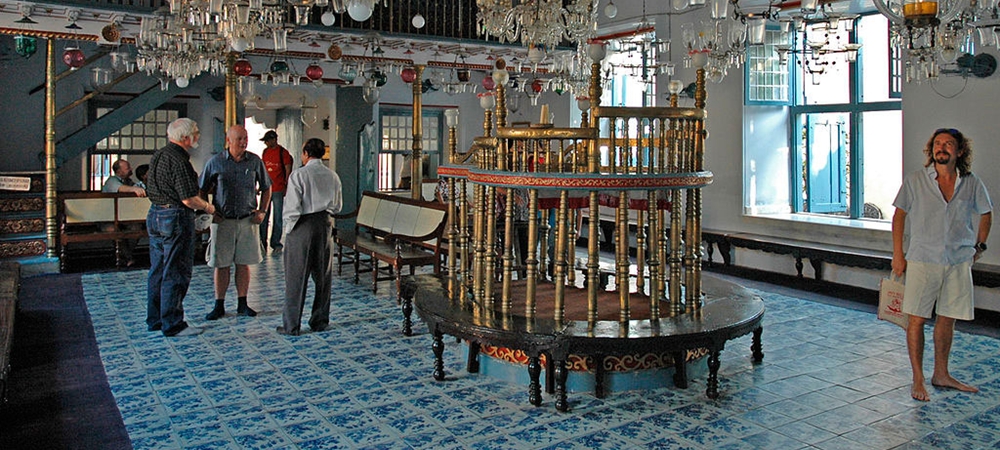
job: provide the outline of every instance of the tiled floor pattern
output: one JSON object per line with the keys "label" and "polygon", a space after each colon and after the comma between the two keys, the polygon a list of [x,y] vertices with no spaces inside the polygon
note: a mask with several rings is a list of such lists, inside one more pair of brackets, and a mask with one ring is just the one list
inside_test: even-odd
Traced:
{"label": "tiled floor pattern", "polygon": [[[396,449],[575,449],[580,448],[759,449],[953,449],[1000,448],[1000,343],[994,338],[958,333],[954,343],[952,372],[982,388],[978,395],[932,389],[933,401],[921,404],[908,398],[909,369],[901,330],[865,313],[765,292],[764,364],[751,365],[748,337],[729,343],[722,354],[721,399],[712,402],[704,396],[704,379],[694,380],[690,388],[621,393],[598,400],[588,393],[570,394],[571,413],[556,412],[549,395],[538,409],[527,404],[526,388],[464,372],[461,344],[446,338],[447,382],[433,381],[431,339],[418,321],[415,337],[403,337],[391,283],[384,283],[377,297],[345,276],[335,278],[332,327],[328,331],[287,338],[277,334],[283,290],[281,258],[269,256],[253,270],[250,304],[261,313],[256,319],[230,315],[214,323],[200,320],[212,305],[212,271],[198,265],[185,305],[189,322],[207,329],[200,337],[168,338],[144,330],[146,271],[84,274],[84,289],[110,385],[136,449],[202,448],[291,449],[349,448]],[[236,308],[232,287],[227,307]]]}

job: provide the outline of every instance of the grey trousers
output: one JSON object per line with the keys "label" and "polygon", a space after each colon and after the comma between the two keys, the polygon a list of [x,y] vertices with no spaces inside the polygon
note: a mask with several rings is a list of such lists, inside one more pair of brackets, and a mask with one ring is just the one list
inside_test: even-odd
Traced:
{"label": "grey trousers", "polygon": [[311,276],[315,286],[315,292],[309,324],[312,330],[322,330],[329,324],[332,278],[332,265],[331,250],[332,242],[330,217],[325,211],[302,216],[291,231],[287,234],[284,253],[285,281],[285,302],[283,310],[283,327],[289,333],[300,331],[301,322],[308,282]]}

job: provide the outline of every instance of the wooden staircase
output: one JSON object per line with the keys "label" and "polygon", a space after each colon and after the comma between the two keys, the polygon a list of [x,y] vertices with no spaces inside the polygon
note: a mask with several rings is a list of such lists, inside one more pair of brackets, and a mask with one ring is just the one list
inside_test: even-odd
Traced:
{"label": "wooden staircase", "polygon": [[45,228],[46,207],[45,202],[45,172],[9,172],[0,174],[0,261],[16,261],[20,263],[23,274],[28,275],[46,273],[58,273],[59,269],[58,258],[46,256],[47,250]]}

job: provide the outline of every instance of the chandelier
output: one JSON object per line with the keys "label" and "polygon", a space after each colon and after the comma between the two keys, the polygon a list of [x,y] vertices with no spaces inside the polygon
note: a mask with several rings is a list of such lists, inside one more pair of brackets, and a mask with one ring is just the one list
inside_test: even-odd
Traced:
{"label": "chandelier", "polygon": [[241,52],[252,48],[255,37],[266,30],[280,30],[284,26],[285,11],[279,2],[264,4],[263,0],[253,0],[245,4],[215,0],[175,0],[170,2],[169,10],[160,10],[152,17],[143,18],[137,43],[137,68],[152,76],[156,75],[176,80],[179,87],[186,87],[188,80],[206,71],[218,76],[224,73],[226,56],[231,50]]}
{"label": "chandelier", "polygon": [[[190,79],[206,71],[218,76],[224,73],[226,57],[231,52],[242,52],[254,49],[256,36],[267,36],[273,38],[275,54],[287,52],[287,35],[291,26],[304,26],[310,24],[310,16],[314,6],[323,10],[346,11],[355,21],[364,21],[370,17],[377,0],[334,0],[332,5],[330,0],[171,0],[169,9],[162,9],[153,16],[143,18],[137,42],[137,68],[150,75],[176,81],[179,87],[185,87]],[[281,77],[283,72],[271,70],[268,75],[276,73]],[[322,17],[325,23],[329,17]]]}
{"label": "chandelier", "polygon": [[897,53],[903,56],[905,61],[904,80],[908,82],[934,81],[942,73],[941,65],[960,62],[961,49],[967,42],[976,42],[983,47],[997,45],[998,40],[995,31],[1000,24],[1000,16],[994,3],[971,0],[951,0],[931,1],[909,0],[874,0],[874,4],[880,13],[890,21],[890,44]]}
{"label": "chandelier", "polygon": [[[656,38],[653,27],[646,15],[646,5],[644,0],[641,19],[635,30],[617,39],[606,40],[611,45],[611,50],[620,55],[615,64],[609,64],[610,75],[614,75],[618,71],[622,71],[646,84],[652,84],[655,80],[655,75],[662,74],[673,77],[675,67],[669,56],[671,41]],[[604,9],[614,8],[613,13],[617,15],[617,9],[612,2]],[[667,55],[666,61],[661,61],[661,56]]]}
{"label": "chandelier", "polygon": [[[687,53],[684,59],[684,67],[705,67],[706,78],[714,82],[721,82],[731,68],[740,68],[745,62],[747,45],[755,45],[762,44],[767,17],[774,17],[770,10],[763,13],[745,13],[738,8],[737,2],[729,0],[711,0],[708,4],[711,21],[697,24],[692,22],[682,24],[682,40]],[[729,11],[730,6],[734,7],[731,15]],[[727,21],[730,17],[734,20]]]}
{"label": "chandelier", "polygon": [[769,20],[779,22],[781,35],[775,45],[781,64],[787,63],[789,55],[795,55],[796,62],[817,81],[816,76],[856,60],[859,44],[850,42],[850,35],[856,16],[837,13],[831,10],[830,3],[821,4],[820,0],[802,0],[796,13],[781,13],[781,3],[770,2],[764,11],[748,12],[741,9],[737,0],[708,0],[711,22],[697,24],[689,22],[682,25],[682,37],[688,54],[684,61],[686,66],[704,64],[707,79],[719,83],[731,68],[744,65],[748,46],[765,44],[767,24]]}
{"label": "chandelier", "polygon": [[477,22],[480,34],[488,39],[492,36],[501,42],[520,43],[525,46],[540,46],[551,49],[566,41],[583,46],[588,39],[594,37],[596,32],[597,15],[596,10],[597,0],[567,0],[565,7],[563,0],[477,0]]}
{"label": "chandelier", "polygon": [[811,75],[813,84],[820,83],[820,75],[847,65],[856,61],[861,44],[849,41],[857,15],[837,13],[829,10],[829,4],[819,5],[817,0],[802,1],[800,13],[779,19],[781,32],[780,43],[775,46],[782,64],[787,64],[789,54],[796,55],[796,63],[807,73]]}

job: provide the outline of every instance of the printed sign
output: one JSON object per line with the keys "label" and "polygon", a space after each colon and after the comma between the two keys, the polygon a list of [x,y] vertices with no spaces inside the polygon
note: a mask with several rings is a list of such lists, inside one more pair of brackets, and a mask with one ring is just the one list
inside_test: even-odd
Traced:
{"label": "printed sign", "polygon": [[0,190],[21,191],[30,191],[31,180],[30,177],[2,176],[0,176]]}

